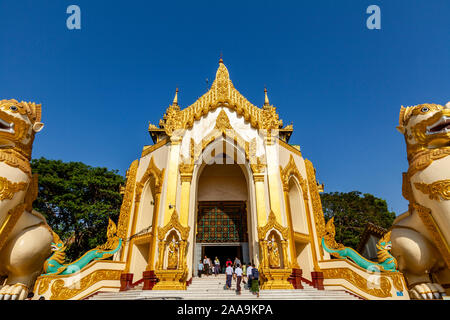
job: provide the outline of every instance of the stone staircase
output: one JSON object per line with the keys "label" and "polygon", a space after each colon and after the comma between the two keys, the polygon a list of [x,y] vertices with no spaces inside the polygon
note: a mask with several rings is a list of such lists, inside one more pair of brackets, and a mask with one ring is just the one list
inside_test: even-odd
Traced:
{"label": "stone staircase", "polygon": [[241,283],[241,295],[236,295],[236,281],[232,280],[232,289],[228,290],[225,289],[225,275],[219,275],[216,277],[212,275],[208,277],[194,278],[191,284],[187,288],[187,290],[142,290],[142,284],[130,290],[121,292],[100,292],[88,298],[88,300],[183,300],[280,300],[357,300],[360,299],[342,290],[318,290],[307,284],[303,283],[304,289],[296,290],[261,290],[259,298],[251,293],[246,286]]}

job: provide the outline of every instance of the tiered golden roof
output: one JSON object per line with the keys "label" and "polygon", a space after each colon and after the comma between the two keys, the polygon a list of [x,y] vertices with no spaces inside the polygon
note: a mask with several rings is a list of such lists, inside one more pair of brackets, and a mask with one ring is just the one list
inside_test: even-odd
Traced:
{"label": "tiered golden roof", "polygon": [[173,103],[167,109],[163,117],[159,123],[159,127],[149,123],[149,131],[155,143],[166,136],[172,136],[175,130],[182,129],[190,129],[193,125],[194,121],[198,120],[204,115],[220,106],[226,107],[235,111],[238,115],[243,116],[245,120],[249,122],[253,128],[268,130],[266,131],[279,130],[284,136],[288,139],[293,130],[291,125],[283,129],[283,122],[279,117],[274,106],[269,104],[266,88],[265,90],[265,102],[263,108],[259,108],[248,101],[239,91],[235,89],[230,79],[228,70],[224,64],[222,59],[220,59],[215,79],[210,88],[207,92],[191,105],[182,110],[178,105],[178,88]]}

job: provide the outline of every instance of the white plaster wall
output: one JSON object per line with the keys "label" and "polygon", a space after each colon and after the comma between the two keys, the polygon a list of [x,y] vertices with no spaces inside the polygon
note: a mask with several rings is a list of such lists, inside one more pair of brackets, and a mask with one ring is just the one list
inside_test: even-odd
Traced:
{"label": "white plaster wall", "polygon": [[201,175],[198,188],[198,201],[245,201],[248,199],[247,192],[247,183],[241,169],[238,165],[219,165],[215,164],[213,165],[207,165],[204,169]]}
{"label": "white plaster wall", "polygon": [[303,195],[300,188],[292,177],[289,182],[289,195],[290,211],[292,215],[292,222],[294,231],[306,234],[309,234],[309,229],[308,231],[306,212],[304,202]]}

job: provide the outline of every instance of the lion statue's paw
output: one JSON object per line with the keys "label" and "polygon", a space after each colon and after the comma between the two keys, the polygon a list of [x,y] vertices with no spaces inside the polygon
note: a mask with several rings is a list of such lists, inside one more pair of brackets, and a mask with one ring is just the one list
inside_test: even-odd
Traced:
{"label": "lion statue's paw", "polygon": [[410,291],[410,295],[413,299],[424,300],[441,299],[445,295],[445,291],[442,286],[436,283],[422,283],[416,285],[412,287]]}
{"label": "lion statue's paw", "polygon": [[3,286],[0,290],[0,300],[23,300],[27,297],[28,293],[28,287],[23,284],[19,283],[17,283],[13,285],[7,285]]}

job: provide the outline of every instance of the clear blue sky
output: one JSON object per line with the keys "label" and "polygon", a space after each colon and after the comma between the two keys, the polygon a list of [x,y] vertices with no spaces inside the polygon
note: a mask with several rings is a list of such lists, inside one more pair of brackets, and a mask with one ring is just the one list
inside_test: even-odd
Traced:
{"label": "clear blue sky", "polygon": [[[172,100],[176,86],[180,87],[179,102],[185,108],[206,91],[205,78],[214,79],[221,51],[235,87],[254,104],[261,106],[264,100],[263,87],[267,86],[271,103],[275,105],[285,124],[293,122],[295,130],[290,142],[301,146],[303,155],[314,163],[320,181],[325,183],[325,191],[358,191],[371,193],[388,201],[389,208],[399,213],[407,209],[407,203],[401,196],[401,173],[407,169],[404,139],[396,130],[400,106],[427,102],[445,104],[450,98],[450,0],[411,1],[347,0],[333,1],[127,1],[81,0],[23,1],[1,0],[0,5],[0,98],[42,102],[45,127],[35,140],[33,156],[68,161],[81,161],[90,165],[118,169],[122,175],[133,160],[139,158],[142,146],[152,143],[147,131],[148,120],[156,124]],[[66,7],[76,3],[81,9],[81,30],[68,30],[66,26]],[[381,7],[381,30],[366,29],[366,9],[371,3]]]}

